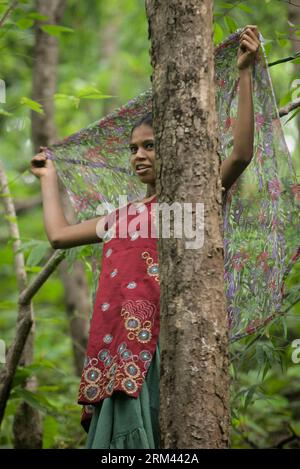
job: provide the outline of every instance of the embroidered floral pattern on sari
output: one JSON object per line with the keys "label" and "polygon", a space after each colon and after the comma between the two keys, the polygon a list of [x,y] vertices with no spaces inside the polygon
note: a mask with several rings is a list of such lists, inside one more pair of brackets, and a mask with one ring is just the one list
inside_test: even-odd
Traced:
{"label": "embroidered floral pattern on sari", "polygon": [[145,259],[147,266],[147,273],[149,276],[153,276],[158,283],[159,281],[159,267],[158,263],[154,263],[152,258],[149,252],[146,251],[141,254],[142,258]]}
{"label": "embroidered floral pattern on sari", "polygon": [[147,343],[151,341],[152,335],[152,327],[153,327],[156,310],[156,306],[152,303],[146,300],[137,300],[135,301],[129,300],[122,304],[121,316],[124,318],[124,322],[125,328],[128,332],[127,336],[129,340],[136,340],[141,343]]}

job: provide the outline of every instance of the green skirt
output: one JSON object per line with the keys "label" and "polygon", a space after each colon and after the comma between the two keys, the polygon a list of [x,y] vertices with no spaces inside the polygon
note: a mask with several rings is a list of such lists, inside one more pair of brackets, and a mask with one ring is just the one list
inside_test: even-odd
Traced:
{"label": "green skirt", "polygon": [[88,433],[86,448],[91,449],[154,449],[159,448],[159,386],[160,360],[159,345],[157,345],[155,353],[152,360],[138,398],[133,398],[122,392],[116,392],[110,397],[103,400],[100,404],[95,407]]}

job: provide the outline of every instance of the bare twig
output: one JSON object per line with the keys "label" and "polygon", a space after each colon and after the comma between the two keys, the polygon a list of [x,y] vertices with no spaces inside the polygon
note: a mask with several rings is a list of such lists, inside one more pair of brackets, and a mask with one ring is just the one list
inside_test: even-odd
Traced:
{"label": "bare twig", "polygon": [[28,303],[45,282],[64,258],[66,254],[66,250],[56,250],[44,267],[38,274],[29,286],[20,294],[19,299],[19,304],[22,305],[28,304]]}
{"label": "bare twig", "polygon": [[295,109],[299,107],[300,107],[300,98],[293,102],[289,103],[285,106],[279,109],[279,116],[281,117],[285,116]]}
{"label": "bare twig", "polygon": [[269,63],[268,62],[268,67],[270,67],[283,63],[288,62],[294,60],[298,58],[300,58],[300,52],[297,52],[297,53],[291,56],[286,57],[281,59],[279,59],[273,62]]}
{"label": "bare twig", "polygon": [[12,3],[4,13],[1,19],[0,20],[0,27],[2,27],[5,21],[12,12],[17,6],[19,2],[20,1],[16,0],[12,2]]}

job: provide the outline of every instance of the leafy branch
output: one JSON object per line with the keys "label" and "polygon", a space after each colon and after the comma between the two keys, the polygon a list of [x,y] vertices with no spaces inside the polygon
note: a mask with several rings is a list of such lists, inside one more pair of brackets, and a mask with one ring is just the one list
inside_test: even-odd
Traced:
{"label": "leafy branch", "polygon": [[1,19],[0,20],[0,28],[1,28],[8,17],[17,6],[19,2],[20,1],[16,0],[12,2],[12,3],[7,9],[4,13]]}

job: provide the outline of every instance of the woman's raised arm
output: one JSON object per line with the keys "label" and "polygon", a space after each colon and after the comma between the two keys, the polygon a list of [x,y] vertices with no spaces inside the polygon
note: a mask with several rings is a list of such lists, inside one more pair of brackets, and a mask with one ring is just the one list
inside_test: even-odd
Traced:
{"label": "woman's raised arm", "polygon": [[45,230],[50,243],[54,249],[67,248],[100,242],[104,234],[105,217],[99,217],[82,222],[77,224],[71,225],[67,222],[62,209],[59,192],[57,175],[54,164],[51,160],[47,159],[45,154],[42,152],[32,157],[30,171],[36,176],[40,178],[43,203],[43,213]]}

